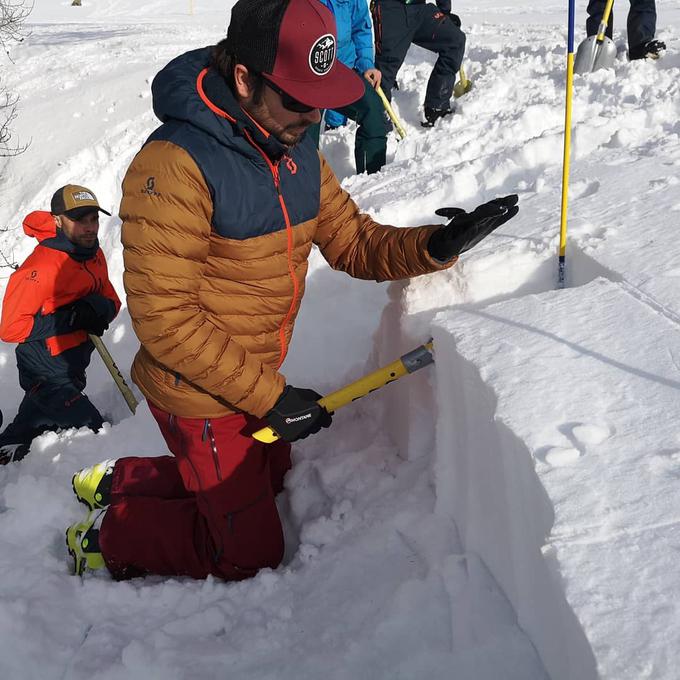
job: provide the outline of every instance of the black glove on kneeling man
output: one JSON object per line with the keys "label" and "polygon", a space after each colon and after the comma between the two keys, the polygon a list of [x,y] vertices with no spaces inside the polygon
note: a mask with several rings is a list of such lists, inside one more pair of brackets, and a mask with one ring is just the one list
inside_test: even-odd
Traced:
{"label": "black glove on kneeling man", "polygon": [[290,442],[305,438],[311,434],[317,433],[320,429],[329,427],[332,420],[331,414],[317,402],[323,397],[314,390],[287,386],[273,407],[265,416],[265,420],[272,429],[284,440]]}
{"label": "black glove on kneeling man", "polygon": [[502,198],[497,198],[479,206],[471,214],[460,208],[440,208],[434,212],[439,216],[450,218],[449,223],[431,235],[428,244],[428,252],[432,258],[442,263],[447,262],[476,245],[493,231],[516,215],[519,211],[517,194],[513,194]]}

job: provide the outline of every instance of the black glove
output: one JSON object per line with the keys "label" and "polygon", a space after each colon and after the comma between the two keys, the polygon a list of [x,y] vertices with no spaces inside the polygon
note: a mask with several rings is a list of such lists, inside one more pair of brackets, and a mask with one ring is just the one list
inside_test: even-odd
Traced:
{"label": "black glove", "polygon": [[324,408],[317,403],[322,396],[313,390],[286,386],[282,394],[274,406],[265,416],[265,420],[283,440],[290,442],[307,437],[308,435],[317,433],[321,428],[329,427],[332,420],[331,414]]}
{"label": "black glove", "polygon": [[449,12],[447,16],[454,24],[455,25],[460,28],[461,26],[461,21],[460,17],[456,14]]}
{"label": "black glove", "polygon": [[109,326],[108,322],[96,313],[95,309],[87,302],[83,300],[77,300],[71,307],[71,311],[69,319],[69,325],[75,330],[83,330],[90,334],[101,336]]}
{"label": "black glove", "polygon": [[476,208],[471,214],[459,208],[441,208],[435,211],[437,215],[451,218],[448,224],[433,233],[428,242],[427,248],[431,257],[440,262],[446,262],[475,246],[493,231],[516,215],[519,211],[517,195],[513,194],[502,198],[494,199]]}

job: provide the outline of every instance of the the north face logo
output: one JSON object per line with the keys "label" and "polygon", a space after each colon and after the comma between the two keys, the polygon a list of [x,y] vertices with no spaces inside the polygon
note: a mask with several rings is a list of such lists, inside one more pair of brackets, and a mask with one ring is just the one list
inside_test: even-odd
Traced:
{"label": "the north face logo", "polygon": [[322,76],[327,74],[332,67],[335,60],[336,46],[336,42],[335,37],[331,34],[326,34],[318,39],[312,47],[309,53],[309,64],[312,71],[317,75]]}
{"label": "the north face logo", "polygon": [[95,200],[94,196],[90,193],[85,191],[79,191],[74,193],[73,191],[72,196],[75,201],[83,201],[88,200],[93,201]]}

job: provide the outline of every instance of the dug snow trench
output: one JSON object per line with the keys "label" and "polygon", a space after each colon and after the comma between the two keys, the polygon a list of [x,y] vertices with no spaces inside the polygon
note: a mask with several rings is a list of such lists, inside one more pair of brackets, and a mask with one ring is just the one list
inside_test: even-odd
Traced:
{"label": "dug snow trench", "polygon": [[[666,650],[659,659],[652,641],[678,635],[677,610],[662,593],[673,591],[677,516],[674,463],[679,453],[669,413],[680,406],[680,381],[662,377],[677,373],[677,363],[665,347],[677,347],[680,337],[677,314],[577,249],[572,249],[570,290],[554,292],[555,258],[539,257],[520,268],[524,278],[488,257],[431,279],[431,285],[392,284],[392,300],[385,308],[378,333],[379,363],[418,343],[423,328],[434,328],[436,371],[410,376],[408,388],[381,393],[391,434],[404,458],[416,459],[435,449],[436,513],[454,522],[462,549],[455,566],[468,576],[483,568],[508,600],[513,618],[528,635],[552,680],[611,678],[673,678],[674,662]],[[647,446],[653,449],[657,442],[642,443],[634,428],[642,416],[667,444],[650,474]],[[428,309],[428,300],[442,300],[441,285],[461,304],[454,309]],[[652,506],[647,478],[652,474],[663,500]],[[485,285],[475,277],[488,267],[494,267],[493,279]],[[653,575],[646,579],[640,575],[651,571],[647,556],[654,551]],[[627,342],[640,349],[630,357]]]}
{"label": "dug snow trench", "polygon": [[[533,453],[507,425],[497,421],[495,390],[481,377],[480,367],[459,352],[452,329],[442,330],[441,318],[451,319],[453,329],[460,314],[482,315],[489,305],[503,305],[503,301],[520,303],[527,296],[537,296],[555,287],[556,261],[554,253],[540,249],[515,256],[510,264],[503,254],[474,257],[447,272],[413,283],[390,284],[390,301],[384,309],[376,338],[375,364],[385,363],[423,340],[423,329],[435,327],[435,372],[424,370],[408,378],[408,386],[389,387],[375,397],[385,408],[384,420],[402,458],[415,460],[436,450],[434,473],[438,512],[456,525],[462,552],[454,559],[457,570],[473,581],[483,572],[508,599],[510,620],[516,620],[530,638],[552,680],[597,678],[597,664],[584,631],[565,595],[558,565],[544,549],[554,523],[553,504],[536,471]],[[570,254],[570,284],[577,287],[612,273],[575,247]],[[430,307],[432,299],[456,304],[455,310],[446,312]]]}

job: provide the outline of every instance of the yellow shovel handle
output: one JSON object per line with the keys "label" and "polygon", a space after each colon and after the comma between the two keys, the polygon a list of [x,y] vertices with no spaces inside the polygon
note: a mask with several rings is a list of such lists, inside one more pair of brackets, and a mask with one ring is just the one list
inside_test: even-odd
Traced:
{"label": "yellow shovel handle", "polygon": [[381,100],[386,111],[389,117],[394,125],[397,132],[401,140],[405,139],[406,133],[401,124],[385,95],[384,92],[380,86],[376,87],[376,91]]}
{"label": "yellow shovel handle", "polygon": [[603,13],[602,19],[599,26],[598,31],[597,38],[597,42],[603,42],[604,40],[609,19],[612,9],[614,0],[608,0]]}

